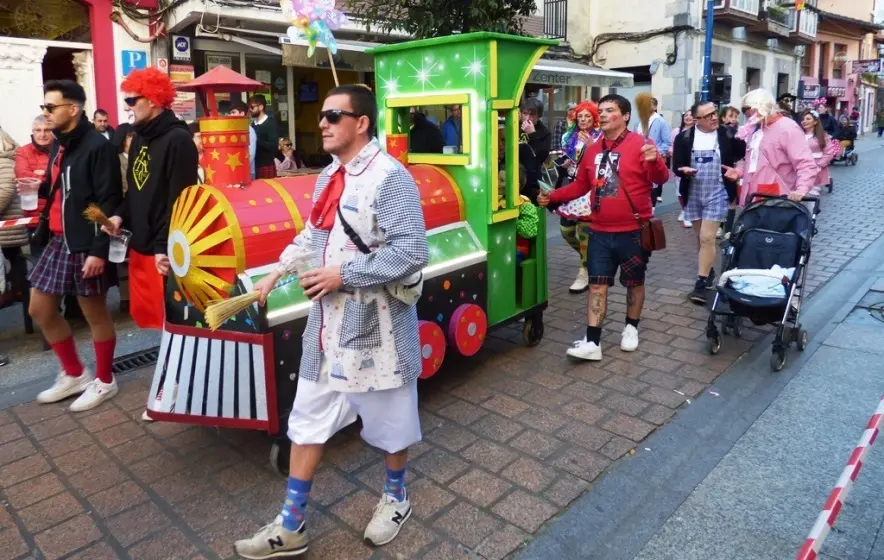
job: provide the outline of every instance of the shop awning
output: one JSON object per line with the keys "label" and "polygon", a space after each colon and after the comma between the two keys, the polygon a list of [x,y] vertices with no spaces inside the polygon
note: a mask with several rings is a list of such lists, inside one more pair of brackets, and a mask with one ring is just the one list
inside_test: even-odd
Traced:
{"label": "shop awning", "polygon": [[569,86],[596,87],[606,88],[611,87],[624,88],[633,87],[633,75],[629,73],[614,71],[567,61],[540,58],[535,66],[528,79],[529,84],[539,84],[562,87]]}
{"label": "shop awning", "polygon": [[[566,61],[542,58],[536,63],[527,83],[553,86],[606,87],[633,87],[633,74],[615,71]],[[320,52],[324,48],[319,47],[313,58],[306,57],[307,40],[301,39],[293,39],[287,36],[283,36],[278,40],[283,47],[283,64],[294,66],[328,67],[327,55]],[[366,50],[381,45],[378,43],[338,39],[338,53],[336,57],[336,66],[339,58],[350,65],[348,69],[363,71],[374,71],[373,60],[370,55],[364,54]]]}

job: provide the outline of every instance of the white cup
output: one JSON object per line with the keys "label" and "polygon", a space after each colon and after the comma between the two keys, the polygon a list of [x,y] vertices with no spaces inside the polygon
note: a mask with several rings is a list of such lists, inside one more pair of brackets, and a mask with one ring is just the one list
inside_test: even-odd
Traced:
{"label": "white cup", "polygon": [[121,263],[125,262],[127,254],[128,244],[132,234],[131,232],[125,229],[121,229],[118,235],[110,235],[110,245],[108,259],[110,262],[117,263]]}
{"label": "white cup", "polygon": [[17,180],[17,186],[20,198],[22,211],[32,211],[38,209],[38,192],[41,180],[36,178],[21,178]]}
{"label": "white cup", "polygon": [[456,154],[457,152],[457,147],[455,146],[443,146],[443,154]]}

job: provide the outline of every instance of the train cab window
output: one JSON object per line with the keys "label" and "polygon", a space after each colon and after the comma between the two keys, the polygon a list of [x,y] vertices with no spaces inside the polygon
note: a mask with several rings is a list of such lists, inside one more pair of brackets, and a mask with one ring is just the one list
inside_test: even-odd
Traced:
{"label": "train cab window", "polygon": [[387,133],[408,135],[408,163],[420,163],[450,165],[469,165],[471,161],[471,135],[469,98],[467,94],[453,94],[449,95],[393,98],[386,99],[385,129]]}

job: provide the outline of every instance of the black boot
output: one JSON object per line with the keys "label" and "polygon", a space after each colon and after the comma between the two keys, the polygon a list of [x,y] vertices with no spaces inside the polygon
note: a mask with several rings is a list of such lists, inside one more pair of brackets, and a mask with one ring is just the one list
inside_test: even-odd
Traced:
{"label": "black boot", "polygon": [[690,296],[690,300],[694,303],[700,305],[705,305],[707,301],[706,295],[707,285],[707,279],[702,277],[698,277],[693,290]]}
{"label": "black boot", "polygon": [[715,289],[715,282],[716,276],[715,271],[713,266],[710,270],[709,274],[706,279],[706,289]]}

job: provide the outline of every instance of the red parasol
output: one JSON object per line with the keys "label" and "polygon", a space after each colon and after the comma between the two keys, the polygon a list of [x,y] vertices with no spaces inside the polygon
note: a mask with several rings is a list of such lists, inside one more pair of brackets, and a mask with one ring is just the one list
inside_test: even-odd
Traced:
{"label": "red parasol", "polygon": [[197,92],[207,116],[218,116],[218,111],[214,93],[238,93],[258,90],[267,87],[264,83],[247,77],[224,66],[217,66],[211,70],[191,81],[175,86],[178,91]]}

